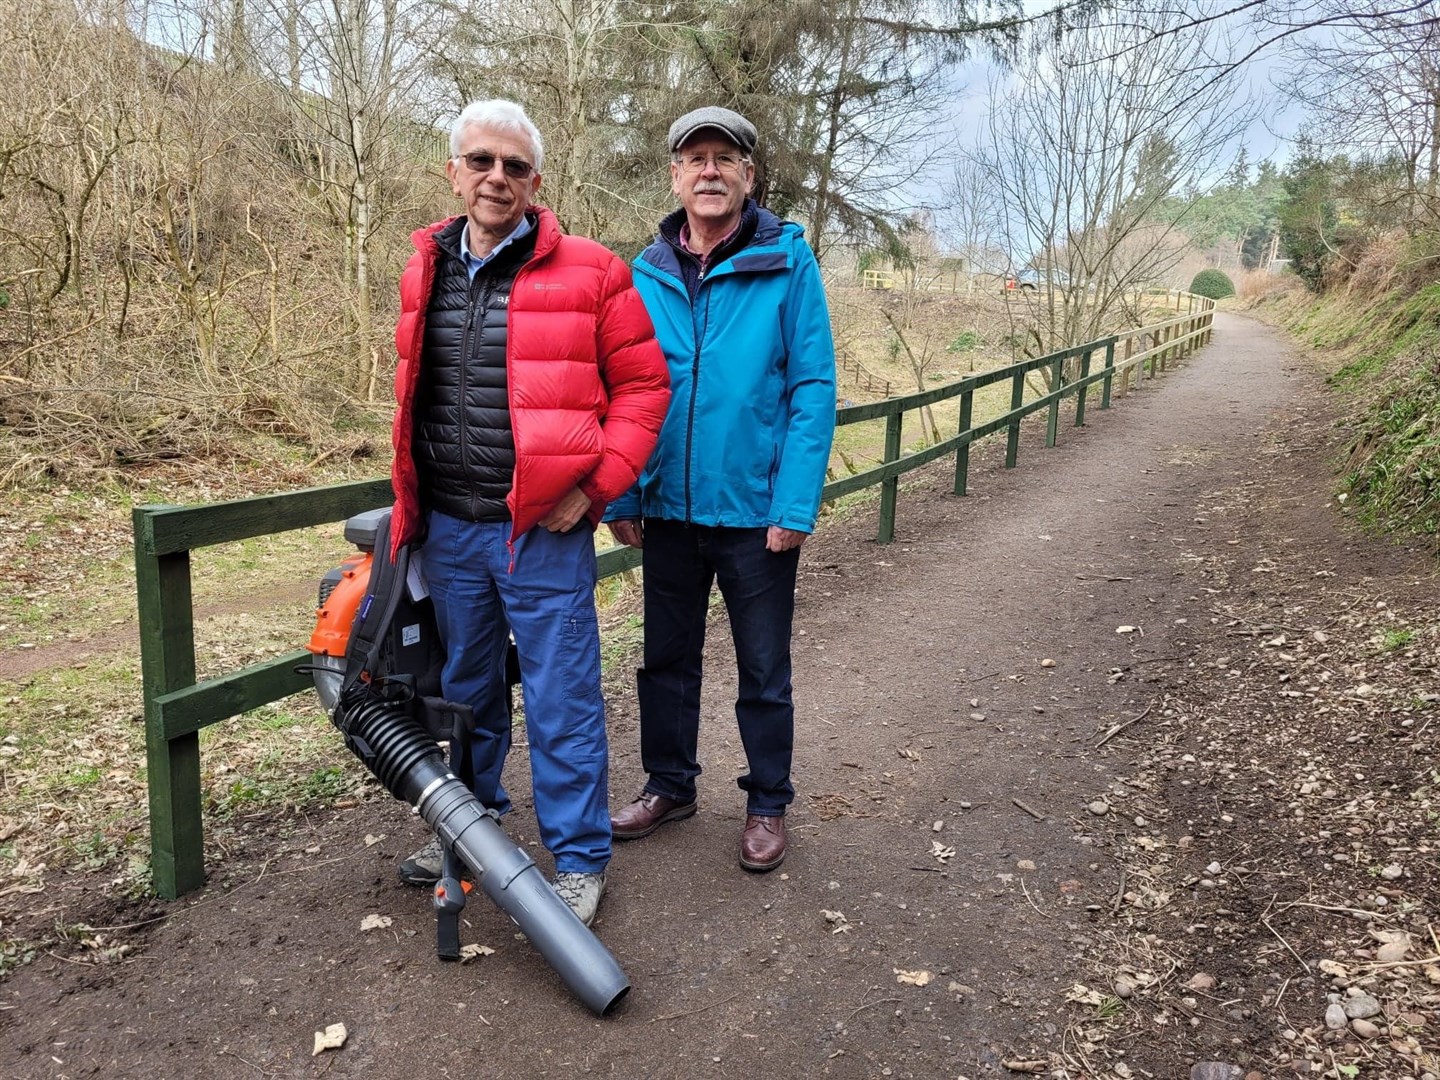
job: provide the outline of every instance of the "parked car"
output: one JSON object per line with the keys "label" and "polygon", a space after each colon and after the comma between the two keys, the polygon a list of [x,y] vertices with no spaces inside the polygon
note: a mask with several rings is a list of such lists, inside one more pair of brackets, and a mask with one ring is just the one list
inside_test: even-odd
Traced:
{"label": "parked car", "polygon": [[1065,288],[1069,286],[1069,277],[1063,270],[1053,269],[1047,274],[1040,269],[1028,268],[1008,274],[1005,280],[1005,291],[1034,291],[1043,284],[1050,287]]}

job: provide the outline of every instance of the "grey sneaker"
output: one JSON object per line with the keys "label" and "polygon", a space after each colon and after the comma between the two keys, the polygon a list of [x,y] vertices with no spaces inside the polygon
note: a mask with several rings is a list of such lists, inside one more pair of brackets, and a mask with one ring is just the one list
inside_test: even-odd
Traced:
{"label": "grey sneaker", "polygon": [[571,909],[585,926],[589,927],[594,921],[599,904],[605,890],[606,879],[604,873],[557,872],[554,882],[554,887],[557,894]]}
{"label": "grey sneaker", "polygon": [[433,837],[427,844],[397,865],[397,874],[404,884],[420,887],[430,887],[440,880],[442,867],[443,849],[438,837]]}

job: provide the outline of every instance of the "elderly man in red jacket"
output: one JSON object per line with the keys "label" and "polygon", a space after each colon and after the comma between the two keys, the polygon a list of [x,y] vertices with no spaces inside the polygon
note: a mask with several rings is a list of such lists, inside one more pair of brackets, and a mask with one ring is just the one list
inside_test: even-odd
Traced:
{"label": "elderly man in red jacket", "polygon": [[[634,483],[653,449],[670,398],[666,364],[626,264],[596,242],[563,234],[553,212],[530,201],[540,185],[544,150],[539,132],[517,104],[495,100],[469,104],[452,127],[447,175],[466,212],[414,233],[415,252],[401,277],[393,475],[396,502],[391,524],[396,544],[422,540],[421,560],[446,652],[441,688],[446,699],[471,705],[477,721],[471,759],[475,795],[501,814],[510,807],[500,776],[511,738],[504,664],[511,633],[519,653],[536,814],[542,840],[555,859],[557,891],[588,926],[603,894],[611,844],[607,794],[608,757],[601,687],[593,529],[606,505]],[[435,840],[399,865],[401,879],[418,886],[435,882],[441,871],[441,847]]]}

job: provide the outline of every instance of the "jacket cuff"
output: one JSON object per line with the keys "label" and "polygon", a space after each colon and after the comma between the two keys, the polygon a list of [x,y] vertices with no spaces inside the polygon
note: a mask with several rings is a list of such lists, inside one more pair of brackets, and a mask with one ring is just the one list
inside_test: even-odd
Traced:
{"label": "jacket cuff", "polygon": [[626,520],[638,520],[642,518],[640,501],[637,495],[628,494],[621,497],[607,507],[601,521],[608,522]]}

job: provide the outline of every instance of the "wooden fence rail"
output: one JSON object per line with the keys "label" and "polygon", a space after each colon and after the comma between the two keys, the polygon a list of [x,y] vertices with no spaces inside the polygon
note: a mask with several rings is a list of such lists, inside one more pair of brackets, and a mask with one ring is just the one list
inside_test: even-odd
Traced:
{"label": "wooden fence rail", "polygon": [[[190,552],[207,546],[344,520],[392,501],[388,480],[373,480],[192,507],[149,505],[134,508],[133,519],[148,775],[152,884],[161,897],[173,898],[203,885],[204,873],[199,732],[205,727],[309,688],[310,679],[294,669],[310,660],[310,653],[298,650],[207,681],[196,682]],[[1022,418],[1047,409],[1046,446],[1057,442],[1061,400],[1075,396],[1075,426],[1083,426],[1089,388],[1101,384],[1100,408],[1108,408],[1118,378],[1120,394],[1211,339],[1214,302],[1196,297],[1184,315],[910,395],[837,409],[837,425],[886,419],[883,463],[873,468],[825,484],[825,501],[877,484],[881,489],[878,541],[893,540],[900,476],[948,454],[956,455],[954,493],[966,494],[970,446],[987,435],[1006,432],[1006,468],[1016,465]],[[903,414],[959,396],[958,434],[910,454],[902,454]],[[1008,413],[973,425],[975,391],[1009,380],[1012,401]],[[639,565],[640,551],[616,547],[597,556],[602,579]],[[1025,403],[1025,377],[1033,371],[1047,371],[1049,391]]]}
{"label": "wooden fence rail", "polygon": [[850,381],[857,387],[863,386],[868,393],[878,392],[884,396],[890,396],[891,384],[889,379],[876,375],[858,361],[843,354],[837,356],[837,374],[849,377]]}

